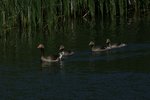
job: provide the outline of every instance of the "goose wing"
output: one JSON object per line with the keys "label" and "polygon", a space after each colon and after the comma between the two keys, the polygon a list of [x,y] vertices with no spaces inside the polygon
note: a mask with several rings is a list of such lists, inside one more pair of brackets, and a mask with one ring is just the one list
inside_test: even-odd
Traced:
{"label": "goose wing", "polygon": [[47,56],[46,59],[55,60],[59,58],[59,55],[49,55],[51,56]]}

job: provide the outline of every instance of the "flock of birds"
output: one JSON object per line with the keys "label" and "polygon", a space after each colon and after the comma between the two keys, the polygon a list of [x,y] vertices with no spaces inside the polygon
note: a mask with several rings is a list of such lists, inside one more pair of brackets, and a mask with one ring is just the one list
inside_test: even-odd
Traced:
{"label": "flock of birds", "polygon": [[[37,48],[41,50],[41,61],[44,62],[48,62],[48,63],[61,61],[64,57],[73,55],[74,53],[74,52],[70,50],[66,50],[64,46],[62,44],[59,49],[59,54],[57,55],[53,55],[45,56],[44,53],[44,45],[43,44],[39,44]],[[104,46],[98,47],[100,46],[96,46],[94,42],[92,40],[89,44],[90,48],[91,46],[91,51],[94,52],[100,52],[110,50],[116,48],[120,48],[126,46],[126,44],[122,43],[113,43],[109,40],[111,39],[107,39],[106,41],[106,45]]]}

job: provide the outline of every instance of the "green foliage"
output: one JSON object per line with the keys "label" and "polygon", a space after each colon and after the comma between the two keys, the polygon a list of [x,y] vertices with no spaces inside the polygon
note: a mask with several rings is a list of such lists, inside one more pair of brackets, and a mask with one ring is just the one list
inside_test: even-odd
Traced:
{"label": "green foliage", "polygon": [[67,19],[74,18],[81,18],[83,17],[88,19],[92,18],[93,19],[97,17],[99,17],[102,19],[106,16],[112,20],[114,20],[117,16],[126,17],[127,13],[134,12],[146,12],[149,8],[150,10],[150,0],[1,0],[0,3],[0,12],[1,10],[0,18],[1,16],[0,21],[1,27],[5,28],[20,27],[20,29],[32,29],[44,31],[47,30],[49,31],[55,27],[55,25],[61,21],[63,22]]}

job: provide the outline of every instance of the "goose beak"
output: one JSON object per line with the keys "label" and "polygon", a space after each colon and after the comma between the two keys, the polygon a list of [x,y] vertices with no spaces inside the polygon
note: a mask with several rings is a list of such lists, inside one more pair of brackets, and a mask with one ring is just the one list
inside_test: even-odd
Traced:
{"label": "goose beak", "polygon": [[44,48],[44,45],[42,44],[40,44],[36,47],[39,49],[40,48]]}
{"label": "goose beak", "polygon": [[94,42],[92,40],[89,44],[89,46],[94,45]]}

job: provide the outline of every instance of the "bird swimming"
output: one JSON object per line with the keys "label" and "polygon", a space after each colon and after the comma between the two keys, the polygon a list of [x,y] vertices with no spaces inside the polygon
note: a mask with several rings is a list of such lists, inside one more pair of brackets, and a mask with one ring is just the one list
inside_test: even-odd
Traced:
{"label": "bird swimming", "polygon": [[95,43],[92,41],[90,41],[89,46],[90,46],[92,51],[97,52],[102,51],[106,51],[110,49],[105,46],[95,46]]}
{"label": "bird swimming", "polygon": [[62,55],[63,56],[70,56],[74,54],[74,52],[70,50],[66,50],[64,46],[65,45],[60,45],[59,51]]}
{"label": "bird swimming", "polygon": [[111,39],[106,39],[106,44],[107,48],[113,49],[114,48],[120,48],[126,46],[126,44],[124,43],[113,43],[109,40]]}
{"label": "bird swimming", "polygon": [[62,54],[60,53],[57,55],[53,55],[45,56],[45,48],[43,44],[39,44],[37,47],[39,50],[40,48],[41,54],[41,61],[44,62],[57,62],[61,60],[62,58]]}

